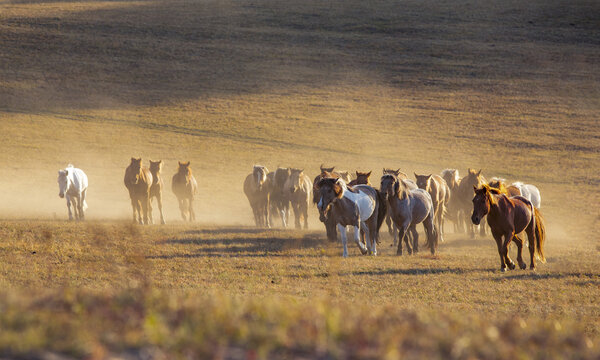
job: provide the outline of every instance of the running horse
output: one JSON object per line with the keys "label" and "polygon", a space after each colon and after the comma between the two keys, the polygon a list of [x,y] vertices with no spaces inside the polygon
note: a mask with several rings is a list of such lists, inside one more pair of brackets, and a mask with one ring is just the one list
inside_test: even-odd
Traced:
{"label": "running horse", "polygon": [[[358,185],[353,188],[348,188],[345,182],[338,178],[324,178],[319,181],[318,186],[320,193],[320,199],[318,203],[322,223],[331,218],[335,222],[341,235],[343,246],[343,257],[348,257],[346,227],[351,225],[354,229],[354,240],[363,255],[369,253],[376,255],[377,251],[376,247],[379,229],[387,211],[385,202],[379,191],[367,185]],[[365,247],[361,241],[361,230],[364,234],[367,246]]]}
{"label": "running horse", "polygon": [[188,220],[193,222],[195,219],[195,213],[193,207],[193,203],[194,197],[197,191],[197,182],[191,171],[190,164],[190,160],[186,163],[178,162],[179,167],[177,173],[172,178],[172,190],[178,199],[181,215],[184,221]]}
{"label": "running horse", "polygon": [[149,224],[150,191],[151,186],[153,182],[153,177],[150,171],[147,167],[143,167],[141,158],[136,159],[132,157],[130,164],[126,169],[124,179],[124,183],[129,192],[133,214],[133,222],[141,224]]}
{"label": "running horse", "polygon": [[163,213],[162,198],[164,184],[160,173],[163,165],[162,160],[156,161],[149,160],[149,169],[152,175],[153,179],[152,184],[150,188],[149,213],[149,220],[151,224],[153,223],[152,204],[153,198],[156,198],[157,203],[160,214],[160,221],[164,226],[165,222]]}
{"label": "running horse", "polygon": [[71,210],[71,205],[73,205],[76,220],[84,220],[84,213],[87,208],[86,196],[88,185],[88,179],[86,174],[80,169],[76,168],[71,163],[63,170],[58,170],[58,177],[57,181],[59,186],[59,198],[66,198],[69,220],[73,220],[73,214]]}
{"label": "running horse", "polygon": [[487,221],[497,245],[502,272],[506,271],[507,267],[512,270],[516,266],[507,253],[512,240],[518,247],[517,260],[521,269],[526,269],[526,265],[522,258],[522,249],[525,242],[517,235],[524,231],[527,235],[530,258],[530,269],[535,270],[535,260],[536,254],[542,263],[546,262],[543,250],[546,234],[543,217],[537,208],[527,199],[521,196],[508,197],[497,189],[489,187],[486,183],[479,187],[474,187],[475,195],[473,199],[473,210],[471,219],[474,224],[478,225],[484,216],[487,216]]}
{"label": "running horse", "polygon": [[290,204],[294,212],[295,218],[295,229],[301,229],[301,219],[303,219],[304,229],[308,229],[308,207],[310,200],[311,188],[313,187],[310,178],[304,173],[303,169],[299,169],[291,168],[289,176],[284,186],[284,187],[289,193]]}
{"label": "running horse", "polygon": [[356,171],[356,178],[349,182],[348,184],[349,186],[362,185],[371,185],[370,181],[371,171],[367,172],[362,172]]}
{"label": "running horse", "polygon": [[269,201],[270,190],[267,176],[269,172],[265,166],[259,165],[254,165],[252,173],[247,176],[244,182],[243,187],[244,192],[247,197],[253,212],[256,226],[270,228]]}
{"label": "running horse", "polygon": [[[316,206],[321,198],[320,191],[318,185],[320,181],[325,178],[333,178],[338,179],[339,177],[333,173],[326,170],[333,170],[333,168],[325,169],[321,165],[321,173],[314,178],[313,185],[313,202]],[[332,242],[337,240],[337,230],[336,225],[333,218],[329,217],[324,222],[326,230],[328,240]],[[325,219],[323,218],[320,207],[319,210],[320,220]]]}
{"label": "running horse", "polygon": [[[459,216],[464,222],[465,227],[473,239],[475,236],[475,231],[473,223],[468,220],[468,215],[471,211],[472,207],[472,190],[474,186],[478,188],[482,186],[486,181],[481,174],[481,168],[479,171],[469,168],[468,170],[468,174],[460,180],[456,194],[452,193],[452,197],[456,197],[456,201],[460,214]],[[485,226],[481,225],[480,228],[480,235],[484,236],[486,231]]]}

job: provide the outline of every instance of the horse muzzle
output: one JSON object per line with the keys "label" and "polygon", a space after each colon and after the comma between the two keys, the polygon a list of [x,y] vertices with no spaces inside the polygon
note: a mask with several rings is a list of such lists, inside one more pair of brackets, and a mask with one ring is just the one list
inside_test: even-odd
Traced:
{"label": "horse muzzle", "polygon": [[481,221],[481,217],[477,216],[479,215],[473,214],[472,215],[471,219],[473,223],[473,224],[478,225],[479,225]]}
{"label": "horse muzzle", "polygon": [[64,198],[65,194],[64,196],[64,193],[59,193],[59,197],[62,198]]}

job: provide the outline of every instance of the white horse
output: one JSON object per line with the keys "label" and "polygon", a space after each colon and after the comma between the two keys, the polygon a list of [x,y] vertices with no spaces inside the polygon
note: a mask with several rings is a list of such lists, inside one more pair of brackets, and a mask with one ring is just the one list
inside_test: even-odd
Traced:
{"label": "white horse", "polygon": [[69,217],[69,220],[73,220],[73,215],[71,209],[71,203],[73,204],[76,220],[84,220],[84,211],[87,209],[86,194],[88,186],[88,179],[85,173],[81,169],[75,168],[70,164],[63,170],[59,170],[58,173],[59,195],[60,198],[66,198]]}
{"label": "white horse", "polygon": [[535,185],[529,184],[525,184],[521,182],[515,182],[511,185],[519,189],[521,196],[525,197],[528,200],[533,204],[535,208],[539,209],[541,206],[541,196],[539,190]]}

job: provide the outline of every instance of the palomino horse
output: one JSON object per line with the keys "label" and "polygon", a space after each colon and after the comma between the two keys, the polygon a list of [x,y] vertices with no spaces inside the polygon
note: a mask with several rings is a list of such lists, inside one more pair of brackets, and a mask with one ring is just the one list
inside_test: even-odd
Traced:
{"label": "palomino horse", "polygon": [[445,180],[449,188],[451,196],[447,208],[447,215],[448,219],[452,221],[454,225],[454,231],[455,233],[464,231],[464,221],[461,217],[460,207],[460,203],[458,195],[458,190],[461,178],[459,176],[459,171],[456,169],[446,169],[441,172],[441,177]]}
{"label": "palomino horse", "polygon": [[[512,270],[516,266],[507,253],[511,241],[515,241],[518,249],[517,260],[521,269],[525,269],[526,265],[522,258],[523,240],[516,236],[524,230],[527,234],[530,257],[530,269],[535,270],[535,252],[542,263],[546,263],[543,251],[543,246],[546,235],[544,221],[538,209],[528,200],[521,196],[510,197],[485,184],[478,188],[474,187],[475,195],[473,199],[473,210],[471,219],[474,224],[479,224],[483,217],[487,215],[487,221],[490,227],[497,246],[501,264],[501,271],[505,272],[507,266]],[[504,242],[501,241],[504,235]]]}
{"label": "palomino horse", "polygon": [[190,160],[186,163],[178,162],[179,167],[177,173],[172,178],[172,190],[178,199],[181,215],[184,221],[188,220],[193,222],[195,219],[195,213],[193,207],[193,203],[194,197],[197,191],[197,182],[191,171],[190,164]]}
{"label": "palomino horse", "polygon": [[163,212],[162,201],[163,181],[161,175],[162,165],[162,160],[156,161],[149,160],[150,165],[149,169],[152,175],[153,182],[150,188],[149,213],[149,220],[151,224],[153,224],[152,203],[152,199],[156,197],[158,207],[160,214],[160,220],[161,224],[165,224]]}
{"label": "palomino horse", "polygon": [[367,172],[362,172],[356,171],[356,179],[354,179],[348,183],[349,186],[362,185],[371,185],[370,181],[371,171]]}
{"label": "palomino horse", "polygon": [[432,199],[434,209],[435,219],[439,235],[440,241],[443,242],[444,228],[444,219],[450,198],[450,190],[444,179],[438,175],[418,175],[415,173],[416,182],[418,187],[428,192]]}
{"label": "palomino horse", "polygon": [[308,229],[308,207],[310,199],[312,184],[309,177],[304,173],[302,169],[295,169],[290,169],[290,174],[284,186],[289,192],[290,203],[295,215],[295,227],[300,230],[301,226],[301,217],[304,221],[304,228]]}
{"label": "palomino horse", "polygon": [[[486,182],[481,174],[481,170],[477,171],[469,168],[466,176],[461,179],[458,189],[456,193],[457,203],[460,211],[465,222],[465,226],[471,237],[475,237],[475,230],[472,222],[468,221],[468,215],[471,211],[472,207],[472,191],[473,187],[480,187]],[[485,236],[485,226],[481,225],[480,228],[480,235]]]}
{"label": "palomino horse", "polygon": [[126,168],[124,179],[124,183],[129,192],[133,213],[133,222],[139,222],[139,224],[149,224],[150,191],[150,188],[153,182],[153,177],[150,171],[147,167],[142,167],[142,158],[135,159],[132,156],[130,165]]}
{"label": "palomino horse", "polygon": [[[382,223],[387,209],[380,193],[375,189],[367,185],[357,185],[353,189],[349,189],[344,181],[340,179],[330,178],[322,178],[318,184],[321,197],[318,204],[323,222],[328,218],[332,217],[337,225],[342,238],[343,248],[343,257],[348,257],[347,245],[346,226],[354,226],[354,239],[362,253],[365,254],[369,251],[373,256],[377,254],[376,246],[379,229]],[[360,232],[362,229],[367,243],[367,247],[364,246],[360,240]]]}
{"label": "palomino horse", "polygon": [[[338,176],[330,172],[326,171],[322,171],[321,173],[314,178],[313,185],[313,202],[316,206],[321,198],[318,184],[322,178],[339,178]],[[328,240],[333,242],[337,240],[337,225],[332,217],[328,217],[324,222],[326,229],[327,236]],[[318,209],[321,221],[325,218],[322,215],[320,208]]]}
{"label": "palomino horse", "polygon": [[270,227],[269,210],[269,188],[267,179],[268,169],[261,165],[254,165],[252,173],[247,176],[243,186],[244,192],[247,197],[253,212],[256,226],[259,227]]}
{"label": "palomino horse", "polygon": [[[404,239],[409,255],[413,252],[418,252],[418,234],[416,230],[416,225],[422,222],[425,228],[427,239],[427,245],[430,249],[431,253],[435,254],[438,244],[438,235],[434,223],[434,209],[432,200],[429,194],[423,189],[409,189],[402,180],[391,174],[384,174],[381,179],[381,186],[380,190],[387,198],[390,215],[394,223],[398,228],[400,233],[397,252],[398,255],[402,255],[402,242]],[[406,235],[409,230],[413,235],[413,249]]]}
{"label": "palomino horse", "polygon": [[273,212],[281,217],[282,225],[285,229],[288,225],[290,213],[290,192],[286,190],[285,185],[291,173],[290,169],[278,167],[273,174],[272,178],[269,179],[271,184],[270,190],[271,190],[270,196],[271,210]]}
{"label": "palomino horse", "polygon": [[84,220],[84,213],[87,208],[86,196],[88,185],[88,179],[85,173],[81,169],[75,168],[70,164],[63,170],[59,170],[58,172],[59,198],[66,198],[69,220],[73,220],[73,215],[71,209],[71,202],[75,213],[75,219],[80,220]]}

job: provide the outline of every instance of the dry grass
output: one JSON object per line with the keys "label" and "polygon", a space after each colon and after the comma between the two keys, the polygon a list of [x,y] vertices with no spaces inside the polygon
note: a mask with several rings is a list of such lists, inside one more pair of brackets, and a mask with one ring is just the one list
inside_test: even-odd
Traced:
{"label": "dry grass", "polygon": [[[44,356],[45,351],[100,358],[112,353],[142,357],[141,351],[178,356],[206,355],[244,357],[248,348],[280,356],[447,357],[498,357],[593,357],[599,350],[587,346],[598,341],[598,228],[600,108],[599,76],[600,12],[595,1],[402,1],[190,1],[0,1],[0,189],[0,218],[37,220],[6,220],[0,226],[0,308],[12,310],[0,314],[0,350],[11,356]],[[321,162],[352,170],[375,170],[374,178],[382,167],[400,167],[408,173],[438,172],[445,167],[482,167],[484,174],[535,183],[542,191],[542,210],[549,228],[548,261],[536,274],[518,271],[499,275],[493,241],[450,236],[437,258],[392,256],[386,244],[377,259],[358,256],[342,261],[337,247],[325,243],[315,210],[309,214],[313,232],[250,230],[251,213],[242,192],[242,181],[253,163],[302,167],[313,176]],[[197,209],[201,225],[179,225],[177,206],[169,190],[165,197],[168,226],[140,228],[121,222],[131,215],[122,177],[130,156],[164,160],[167,186],[178,160],[190,160],[201,189]],[[56,171],[70,162],[84,169],[90,177],[88,224],[65,224],[65,203],[57,198]],[[55,338],[55,326],[67,329],[72,336],[68,341]],[[220,320],[203,326],[210,311],[222,311]],[[310,321],[332,323],[331,327],[311,329]],[[122,309],[129,317],[103,318]],[[505,334],[505,327],[516,328],[517,337]],[[247,326],[245,334],[227,324]],[[78,314],[76,308],[98,303]],[[254,312],[273,316],[252,318]]]}

